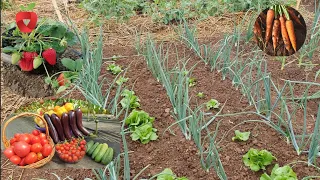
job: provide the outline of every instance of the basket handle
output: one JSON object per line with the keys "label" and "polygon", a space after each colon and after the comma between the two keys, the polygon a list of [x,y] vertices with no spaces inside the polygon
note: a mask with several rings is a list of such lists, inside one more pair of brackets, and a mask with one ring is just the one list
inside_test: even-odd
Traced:
{"label": "basket handle", "polygon": [[12,117],[4,123],[2,133],[2,140],[6,148],[10,146],[10,142],[7,139],[6,134],[5,136],[5,131],[9,123],[14,120],[20,117],[31,116],[35,116],[41,119],[43,122],[45,126],[46,132],[46,134],[47,138],[49,136],[49,132],[48,125],[44,118],[40,115],[35,113],[24,112],[26,113],[22,113]]}

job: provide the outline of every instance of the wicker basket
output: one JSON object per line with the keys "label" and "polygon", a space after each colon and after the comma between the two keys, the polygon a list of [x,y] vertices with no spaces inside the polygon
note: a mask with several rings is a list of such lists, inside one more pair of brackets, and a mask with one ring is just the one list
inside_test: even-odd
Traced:
{"label": "wicker basket", "polygon": [[49,134],[48,125],[42,116],[39,115],[34,113],[22,113],[18,115],[12,117],[4,123],[3,127],[2,136],[2,140],[4,144],[5,148],[11,147],[10,146],[10,142],[7,138],[5,134],[6,129],[9,123],[14,120],[20,117],[31,116],[35,116],[39,118],[44,122],[46,130],[46,135],[50,145],[53,147],[51,154],[45,158],[32,164],[27,165],[23,166],[18,166],[21,168],[38,168],[43,166],[47,163],[53,158],[55,151],[55,145]]}

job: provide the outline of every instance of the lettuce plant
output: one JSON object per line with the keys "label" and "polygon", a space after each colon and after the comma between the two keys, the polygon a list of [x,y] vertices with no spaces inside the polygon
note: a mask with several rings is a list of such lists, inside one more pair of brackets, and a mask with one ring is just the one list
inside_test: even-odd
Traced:
{"label": "lettuce plant", "polygon": [[277,163],[272,170],[270,177],[269,175],[265,173],[261,175],[260,180],[298,180],[296,173],[293,171],[291,167],[287,165],[282,167],[279,167],[279,166]]}
{"label": "lettuce plant", "polygon": [[188,180],[188,178],[184,177],[176,177],[176,176],[170,168],[166,168],[157,176],[157,180]]}
{"label": "lettuce plant", "polygon": [[243,161],[245,165],[246,166],[250,167],[250,169],[254,171],[258,171],[261,169],[265,170],[265,168],[266,166],[271,164],[274,159],[276,159],[272,154],[272,153],[266,150],[259,150],[252,148],[243,156]]}
{"label": "lettuce plant", "polygon": [[130,136],[134,142],[135,141],[140,140],[142,144],[146,144],[150,141],[152,140],[156,140],[158,137],[156,133],[157,131],[158,130],[152,127],[152,123],[149,122],[142,125],[135,128],[135,129]]}
{"label": "lettuce plant", "polygon": [[128,125],[131,131],[134,131],[136,127],[140,126],[147,123],[153,123],[154,119],[155,119],[154,117],[150,117],[149,114],[142,110],[139,111],[134,109],[125,120],[125,124]]}
{"label": "lettuce plant", "polygon": [[110,64],[107,68],[107,70],[111,71],[112,73],[112,74],[116,75],[120,73],[121,71],[122,73],[122,70],[120,66],[114,64]]}
{"label": "lettuce plant", "polygon": [[219,108],[220,103],[215,99],[213,99],[209,100],[206,104],[207,110],[209,110],[213,108],[215,109]]}
{"label": "lettuce plant", "polygon": [[120,105],[121,104],[123,108],[127,108],[129,107],[131,109],[135,109],[140,107],[140,102],[139,104],[140,99],[136,96],[134,91],[132,91],[125,89],[121,95],[122,97],[123,95],[123,99],[120,101]]}
{"label": "lettuce plant", "polygon": [[243,141],[247,141],[249,139],[250,133],[251,132],[241,132],[238,130],[235,131],[235,135],[236,136],[232,137],[232,141],[238,140]]}

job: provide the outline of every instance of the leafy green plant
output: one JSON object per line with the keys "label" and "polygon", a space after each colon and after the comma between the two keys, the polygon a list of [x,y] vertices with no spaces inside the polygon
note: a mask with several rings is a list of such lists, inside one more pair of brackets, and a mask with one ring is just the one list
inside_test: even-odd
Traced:
{"label": "leafy green plant", "polygon": [[207,110],[214,109],[218,109],[220,104],[216,99],[213,99],[209,100],[206,104]]}
{"label": "leafy green plant", "polygon": [[121,95],[122,97],[123,95],[123,99],[120,101],[120,105],[121,104],[123,108],[125,108],[129,107],[131,109],[135,109],[140,107],[140,102],[139,104],[140,99],[136,96],[134,91],[131,91],[127,89],[125,89]]}
{"label": "leafy green plant", "polygon": [[188,180],[188,178],[184,177],[177,177],[170,168],[165,168],[162,172],[156,175],[157,176],[157,180]]}
{"label": "leafy green plant", "polygon": [[242,159],[245,165],[246,166],[250,167],[250,169],[254,171],[258,171],[261,169],[265,170],[265,168],[266,166],[271,164],[274,159],[276,159],[272,154],[272,153],[266,150],[258,150],[253,148],[249,148],[251,149],[244,155]]}
{"label": "leafy green plant", "polygon": [[188,82],[189,80],[189,87],[191,87],[195,86],[197,82],[196,78],[189,78]]}
{"label": "leafy green plant", "polygon": [[122,73],[122,70],[120,66],[114,64],[110,64],[107,68],[107,70],[111,71],[112,73],[112,74],[116,75],[120,73],[121,71]]}
{"label": "leafy green plant", "polygon": [[203,98],[204,97],[204,93],[202,92],[198,92],[196,96],[200,98]]}
{"label": "leafy green plant", "polygon": [[232,137],[232,141],[238,140],[243,141],[247,141],[249,139],[250,133],[251,132],[241,132],[238,130],[235,131],[235,135],[236,136]]}
{"label": "leafy green plant", "polygon": [[129,80],[129,78],[121,77],[120,76],[116,82],[117,85],[121,85]]}
{"label": "leafy green plant", "polygon": [[150,117],[148,113],[142,110],[139,111],[139,110],[134,109],[128,116],[125,120],[125,124],[128,125],[131,131],[134,131],[137,127],[147,123],[153,123],[155,119],[154,117]]}
{"label": "leafy green plant", "polygon": [[291,167],[287,165],[282,167],[279,167],[279,166],[277,163],[272,170],[271,175],[270,177],[267,173],[262,174],[260,178],[260,180],[298,180],[296,173],[293,171]]}
{"label": "leafy green plant", "polygon": [[135,141],[140,140],[141,143],[143,144],[147,144],[148,142],[156,140],[158,137],[156,133],[157,131],[158,130],[154,128],[153,129],[151,121],[147,123],[143,124],[137,127],[133,130],[131,135],[130,136],[134,142]]}

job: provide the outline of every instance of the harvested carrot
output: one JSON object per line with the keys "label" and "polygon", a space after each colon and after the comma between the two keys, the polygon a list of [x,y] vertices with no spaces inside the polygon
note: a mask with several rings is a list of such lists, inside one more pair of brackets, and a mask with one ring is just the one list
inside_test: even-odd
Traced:
{"label": "harvested carrot", "polygon": [[275,21],[274,19],[274,23],[272,31],[272,39],[274,51],[274,53],[277,46],[279,38],[280,22],[277,18]]}
{"label": "harvested carrot", "polygon": [[289,14],[291,19],[295,22],[297,22],[299,24],[304,27],[304,26],[297,15],[295,13],[293,8],[289,7],[288,6],[287,10]]}
{"label": "harvested carrot", "polygon": [[261,40],[262,36],[262,32],[259,22],[258,24],[258,20],[256,20],[254,26],[254,30],[253,31],[255,35],[255,39],[258,44],[259,40]]}
{"label": "harvested carrot", "polygon": [[272,28],[273,22],[275,15],[275,10],[274,12],[273,8],[271,8],[267,11],[266,24],[266,28],[265,41],[267,44],[270,39],[272,34]]}
{"label": "harvested carrot", "polygon": [[288,34],[290,41],[294,50],[296,51],[297,49],[296,38],[295,34],[293,21],[291,20],[289,14],[287,10],[283,5],[282,8],[282,9],[285,15],[287,20],[286,20],[285,24]]}
{"label": "harvested carrot", "polygon": [[286,27],[286,22],[283,16],[280,16],[279,18],[281,30],[281,34],[285,47],[288,51],[290,50],[291,46],[288,33]]}
{"label": "harvested carrot", "polygon": [[289,37],[291,43],[294,50],[296,51],[297,49],[296,38],[294,30],[294,25],[292,20],[287,20],[286,23],[286,27]]}

